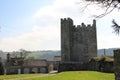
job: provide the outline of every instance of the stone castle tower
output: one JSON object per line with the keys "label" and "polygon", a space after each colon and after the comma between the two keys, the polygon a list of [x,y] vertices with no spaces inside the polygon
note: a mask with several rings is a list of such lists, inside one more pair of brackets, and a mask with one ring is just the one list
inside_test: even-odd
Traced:
{"label": "stone castle tower", "polygon": [[92,57],[96,57],[97,55],[97,46],[96,31],[96,22],[97,21],[93,20],[93,24],[91,25],[87,25],[87,26],[83,23],[80,25],[74,26],[73,21],[72,19],[68,18],[67,19],[65,18],[63,19],[61,19],[61,52],[62,62],[74,62],[85,63],[89,61]]}

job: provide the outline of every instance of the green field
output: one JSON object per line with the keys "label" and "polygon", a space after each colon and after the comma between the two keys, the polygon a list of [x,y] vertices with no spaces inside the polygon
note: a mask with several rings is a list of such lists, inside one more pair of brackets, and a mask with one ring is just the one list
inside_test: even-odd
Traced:
{"label": "green field", "polygon": [[[22,80],[26,80],[26,79],[24,79],[24,78],[36,77],[37,78],[37,77],[45,76],[43,74],[17,74],[17,75],[0,75],[0,80],[9,80],[11,79],[14,80],[14,79],[22,79]],[[23,78],[23,79],[22,78]],[[29,79],[28,79],[29,80]]]}
{"label": "green field", "polygon": [[27,74],[13,75],[8,75],[0,76],[0,80],[11,80],[9,79],[14,80],[114,80],[114,74],[112,73],[106,73],[91,71],[72,71],[68,72],[62,72],[58,74]]}

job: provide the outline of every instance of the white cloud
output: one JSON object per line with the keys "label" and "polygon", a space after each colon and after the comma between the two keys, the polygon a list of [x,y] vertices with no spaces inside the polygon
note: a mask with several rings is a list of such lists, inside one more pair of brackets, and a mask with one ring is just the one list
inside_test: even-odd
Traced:
{"label": "white cloud", "polygon": [[[86,6],[84,4],[86,3],[80,4],[75,4],[81,0],[54,0],[53,4],[51,5],[46,6],[41,8],[36,12],[35,13],[32,17],[34,24],[31,32],[28,32],[18,36],[19,37],[10,37],[2,39],[0,43],[0,49],[8,51],[19,50],[17,49],[23,48],[29,50],[39,50],[56,49],[60,49],[60,18],[69,17],[70,17],[74,20],[75,24],[81,24],[81,22],[85,22],[86,23],[92,22],[93,17],[89,17],[95,14],[100,14],[104,11],[103,10],[98,8],[99,7],[94,7],[97,5],[92,5],[83,12],[80,11],[81,7],[82,7]],[[120,38],[118,38],[111,36],[107,36],[107,39],[105,34],[101,38],[98,34],[98,48],[118,47],[119,40]],[[104,26],[99,26],[102,24],[100,23],[99,25],[98,23],[98,28],[102,28],[104,31]],[[110,17],[108,14],[106,21],[109,20],[108,16]],[[114,44],[111,42],[115,41],[116,40],[116,42],[114,42]],[[98,32],[102,32],[100,31],[98,30]],[[102,22],[102,20],[100,21]],[[91,24],[93,23],[89,23]],[[104,21],[104,18],[103,19]]]}
{"label": "white cloud", "polygon": [[13,37],[5,38],[0,42],[1,46],[0,44],[0,49],[4,50],[8,51],[6,50],[10,51],[17,50],[22,48],[28,50],[39,50],[56,49],[56,50],[59,49],[59,48],[60,47],[55,45],[58,44],[59,41],[55,41],[55,40],[60,38],[58,37],[59,35],[55,33],[58,33],[58,31],[56,27],[52,27],[51,29],[51,26],[44,27],[40,28],[39,26],[34,26],[32,30],[32,32],[26,33],[23,34],[17,37]]}
{"label": "white cloud", "polygon": [[81,15],[80,8],[78,4],[75,4],[81,0],[55,0],[53,4],[51,5],[49,5],[45,7],[41,8],[33,15],[33,19],[37,21],[39,21],[39,20],[47,23],[51,23],[55,24],[55,23],[59,24],[60,20],[59,22],[60,18],[65,18],[70,17],[76,20],[75,23],[77,23],[77,24],[85,20],[85,18],[80,18],[84,16],[84,14]]}
{"label": "white cloud", "polygon": [[[48,23],[52,25],[56,23],[57,23],[56,26],[57,26],[61,25],[58,23],[60,22],[59,19],[62,18],[66,17],[70,17],[74,20],[75,24],[81,24],[81,22],[89,23],[91,24],[93,18],[95,18],[91,16],[95,15],[99,15],[105,12],[105,9],[101,8],[94,4],[88,6],[85,10],[86,11],[81,12],[81,9],[86,6],[86,2],[82,2],[81,4],[80,0],[55,0],[55,3],[54,1],[53,5],[48,6],[41,9],[37,12],[36,13],[33,17],[33,18],[37,20],[37,19],[40,20],[38,19],[43,19],[47,21],[48,21]],[[103,48],[116,47],[120,47],[118,44],[120,39],[119,36],[117,39],[115,34],[114,36],[112,33],[112,29],[110,27],[112,23],[111,24],[111,20],[115,18],[116,19],[118,20],[119,19],[117,15],[118,15],[118,12],[117,11],[113,11],[112,13],[107,15],[106,17],[102,18],[99,20],[98,21],[97,27],[98,31],[97,29],[98,35],[97,34],[98,38],[98,48]],[[116,41],[116,42],[113,41],[117,40]],[[75,3],[80,3],[78,4]],[[102,33],[101,32],[102,29]],[[102,35],[102,38],[101,36]]]}
{"label": "white cloud", "polygon": [[105,35],[101,36],[98,36],[98,44],[100,49],[105,48],[120,48],[119,43],[120,45],[120,37],[115,35],[109,36],[111,35],[107,36],[103,36]]}

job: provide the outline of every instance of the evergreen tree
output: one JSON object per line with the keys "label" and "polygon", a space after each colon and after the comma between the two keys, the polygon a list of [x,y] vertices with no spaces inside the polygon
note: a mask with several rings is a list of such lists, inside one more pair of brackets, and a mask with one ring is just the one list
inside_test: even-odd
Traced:
{"label": "evergreen tree", "polygon": [[0,61],[0,75],[3,75],[4,73],[4,69],[2,63]]}

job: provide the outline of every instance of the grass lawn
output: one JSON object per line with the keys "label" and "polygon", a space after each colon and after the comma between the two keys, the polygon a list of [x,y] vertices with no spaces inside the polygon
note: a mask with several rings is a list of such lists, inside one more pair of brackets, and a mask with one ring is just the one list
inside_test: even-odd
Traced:
{"label": "grass lawn", "polygon": [[[15,74],[13,75],[0,75],[0,80],[4,80],[13,79],[11,80],[22,78],[33,77],[31,76],[36,77],[40,76],[39,77],[44,75],[42,74],[16,74],[18,75]],[[22,80],[24,80],[23,78]]]}
{"label": "grass lawn", "polygon": [[[93,71],[71,71],[67,72],[62,72],[58,74],[49,76],[42,76],[46,74],[32,74],[18,75],[12,75],[0,76],[0,80],[2,80],[6,79],[7,80],[9,78],[10,80],[10,78],[14,80],[14,78],[18,78],[18,79],[19,80],[19,78],[21,78],[20,80],[114,80],[114,74],[112,73],[104,73]],[[26,77],[31,77],[31,78],[24,78]],[[32,77],[33,75],[34,77],[32,79]]]}

